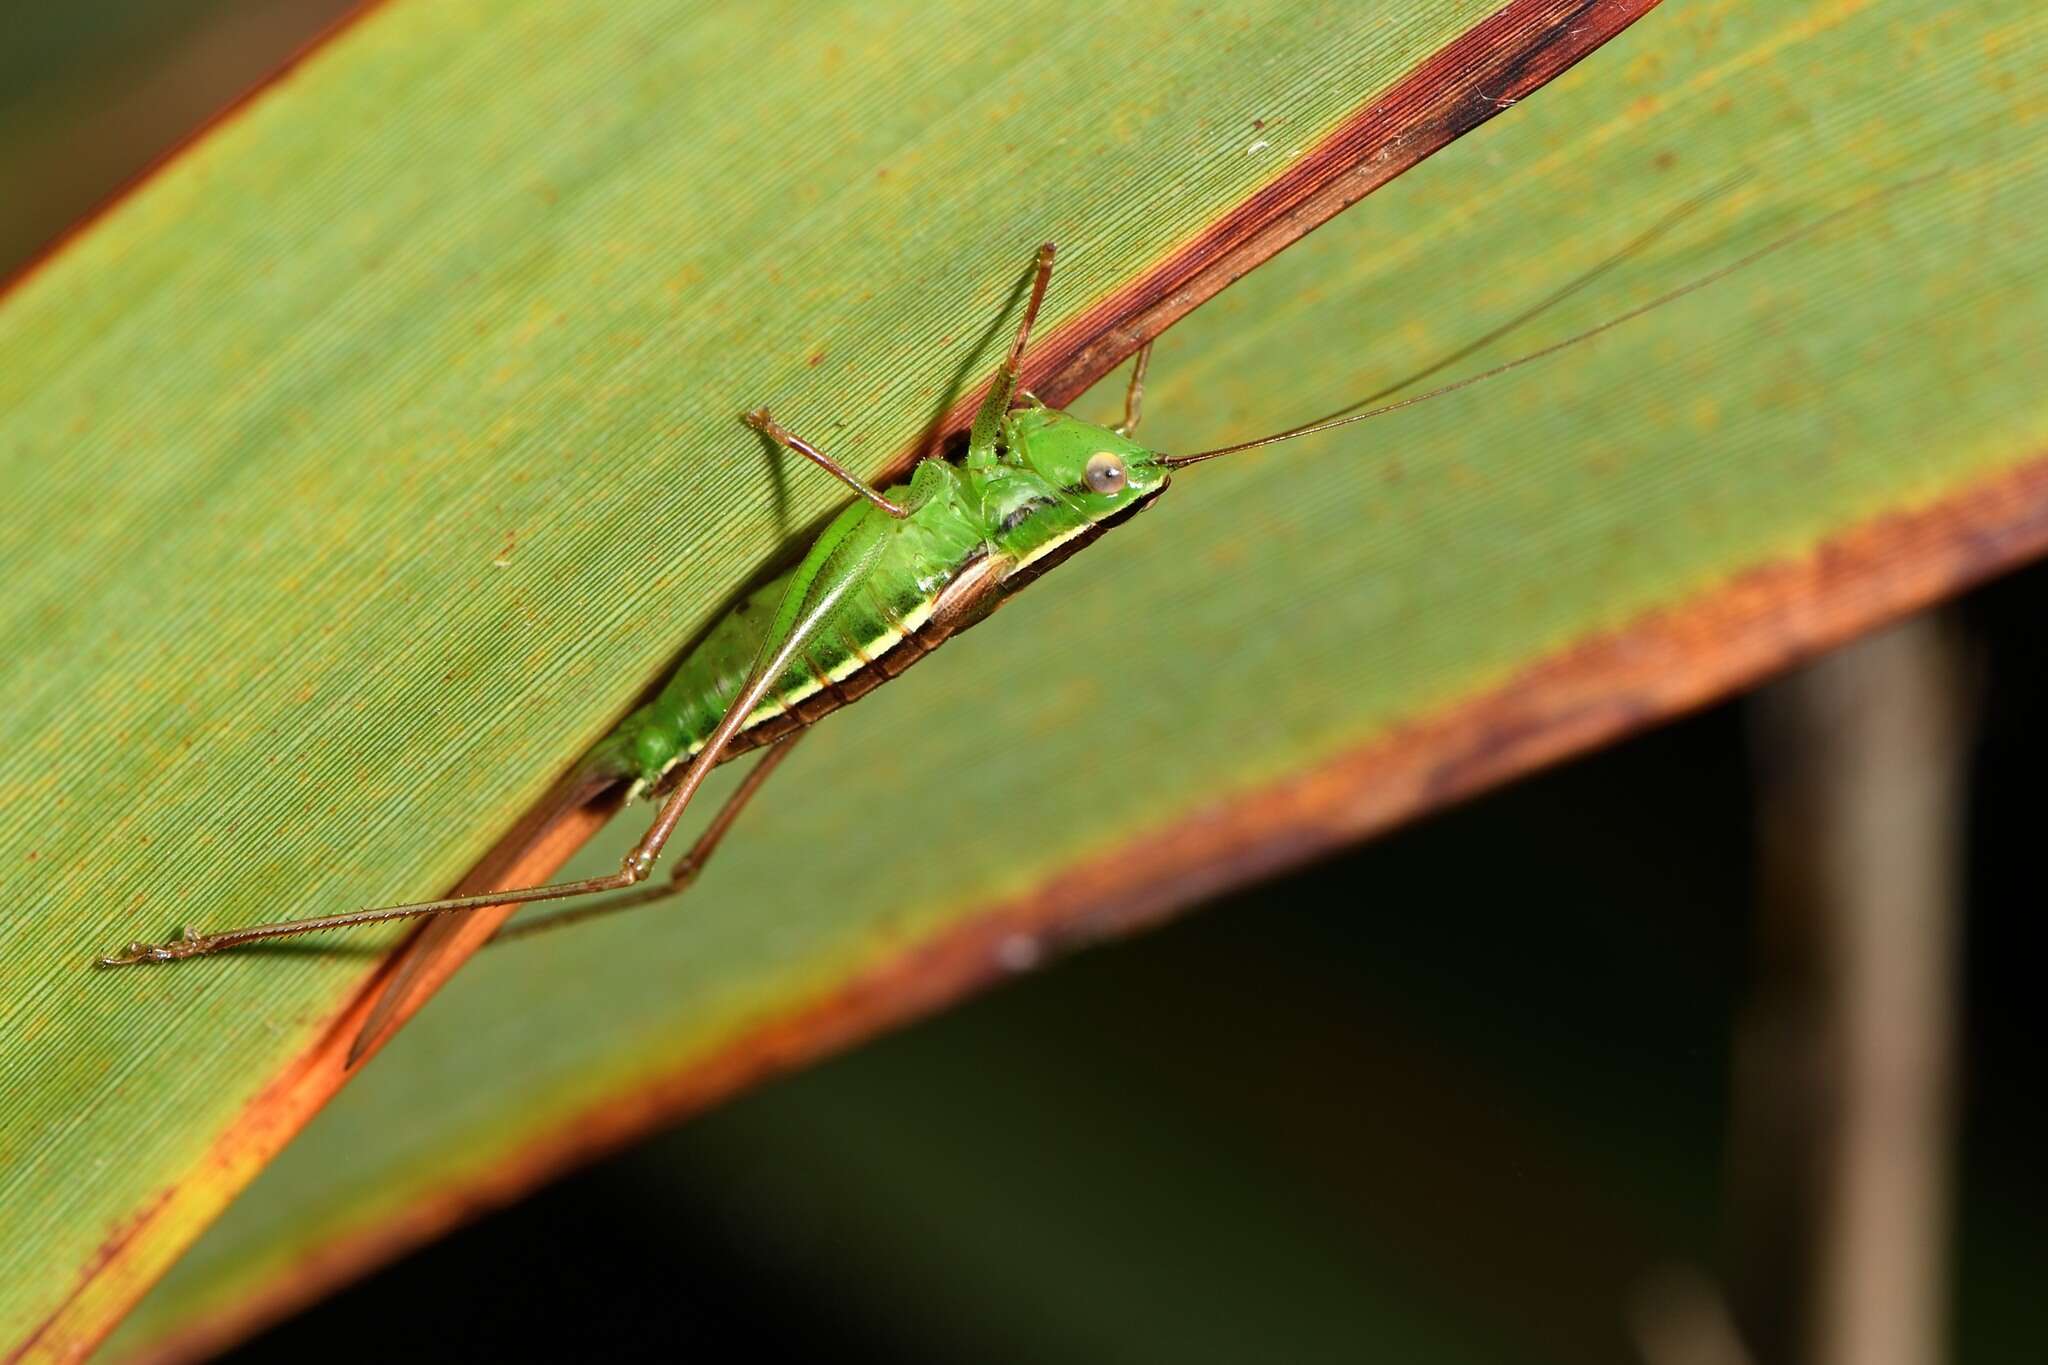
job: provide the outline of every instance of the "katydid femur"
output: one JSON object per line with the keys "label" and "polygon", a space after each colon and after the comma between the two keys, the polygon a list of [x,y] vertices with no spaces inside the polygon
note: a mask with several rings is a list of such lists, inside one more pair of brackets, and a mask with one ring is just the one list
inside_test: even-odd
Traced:
{"label": "katydid femur", "polygon": [[[570,783],[585,799],[625,783],[629,797],[658,796],[658,814],[616,871],[603,876],[180,936],[161,943],[136,942],[97,961],[106,966],[166,962],[303,933],[618,891],[644,882],[700,787],[717,763],[753,748],[767,751],[662,886],[542,920],[542,927],[679,892],[691,882],[739,813],[809,725],[893,678],[1044,572],[1152,503],[1168,487],[1172,471],[1223,456],[1364,421],[1453,392],[1573,347],[1717,281],[1862,206],[1857,204],[1780,236],[1746,255],[1591,328],[1507,362],[1412,396],[1369,406],[1447,365],[1451,358],[1321,420],[1259,438],[1177,456],[1148,449],[1135,440],[1149,343],[1136,354],[1121,424],[1101,427],[1049,407],[1018,391],[1020,363],[1051,278],[1054,247],[1040,247],[1020,325],[956,460],[927,456],[907,482],[879,491],[760,409],[742,418],[752,429],[813,463],[859,495],[821,533],[797,566],[744,599],[703,635],[656,697],[632,713],[581,761]],[[1458,356],[1515,328],[1637,250],[1700,203],[1698,199]],[[381,1025],[374,1014],[357,1046],[360,1052]]]}

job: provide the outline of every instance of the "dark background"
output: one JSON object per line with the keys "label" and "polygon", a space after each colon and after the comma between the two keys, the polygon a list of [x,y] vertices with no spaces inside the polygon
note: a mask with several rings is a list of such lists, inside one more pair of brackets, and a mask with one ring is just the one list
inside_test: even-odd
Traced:
{"label": "dark background", "polygon": [[[890,1361],[1358,1360],[1734,1362],[1806,1359],[1819,1232],[1808,1110],[1756,1082],[1756,1056],[1800,1045],[1774,1029],[1825,1008],[1827,964],[1786,960],[1802,914],[1761,862],[1759,781],[1784,762],[1782,726],[1758,726],[1755,701],[1696,715],[1216,905],[1149,936],[1089,953],[731,1104],[489,1216],[249,1343],[235,1360],[673,1358],[691,1355]],[[2048,1266],[2037,939],[2038,774],[2048,768],[2048,728],[2034,703],[2048,677],[2048,569],[1990,585],[1944,614],[1969,741],[1951,1228],[1943,1242],[1956,1359],[2040,1360]],[[332,0],[99,0],[16,14],[0,65],[0,276],[9,273],[348,6]]]}

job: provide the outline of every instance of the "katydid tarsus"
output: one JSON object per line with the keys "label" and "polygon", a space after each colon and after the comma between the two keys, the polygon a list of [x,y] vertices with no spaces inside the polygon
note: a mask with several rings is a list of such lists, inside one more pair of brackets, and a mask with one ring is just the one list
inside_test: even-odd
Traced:
{"label": "katydid tarsus", "polygon": [[[1167,489],[1173,471],[1230,454],[1366,421],[1453,392],[1579,345],[1736,272],[1871,202],[1866,199],[1776,237],[1745,255],[1575,335],[1423,393],[1380,403],[1476,348],[1478,344],[1323,418],[1263,437],[1180,455],[1150,450],[1136,440],[1149,342],[1136,353],[1121,423],[1104,428],[1053,409],[1018,389],[1021,361],[1051,278],[1054,247],[1040,247],[1022,319],[957,458],[924,457],[905,484],[879,491],[759,408],[741,419],[757,432],[821,468],[858,495],[821,533],[797,566],[744,599],[701,637],[657,696],[634,712],[584,758],[570,781],[590,796],[620,784],[660,802],[652,825],[613,873],[589,878],[180,936],[161,943],[136,942],[98,962],[106,966],[166,962],[303,933],[620,891],[643,882],[712,768],[757,747],[767,751],[662,885],[541,920],[543,927],[680,892],[690,884],[736,817],[810,724],[893,678],[1043,573],[1148,505]],[[1496,340],[1637,250],[1704,200],[1702,196],[1481,341]],[[381,1009],[365,1026],[357,1051],[379,1030]]]}

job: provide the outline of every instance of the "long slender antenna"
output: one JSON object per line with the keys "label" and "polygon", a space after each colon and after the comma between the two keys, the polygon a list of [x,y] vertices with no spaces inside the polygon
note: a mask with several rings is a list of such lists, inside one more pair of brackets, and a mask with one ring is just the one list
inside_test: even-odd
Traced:
{"label": "long slender antenna", "polygon": [[1261,447],[1387,415],[1476,385],[1593,339],[1653,311],[1699,291],[1836,222],[1866,210],[1879,201],[1944,174],[1939,170],[1887,187],[1777,237],[1733,261],[1577,334],[1437,388],[1360,412],[1332,419],[1318,420],[1268,436],[1187,455],[1161,457],[1159,463],[1170,468],[1179,468],[1224,455]]}
{"label": "long slender antenna", "polygon": [[1517,314],[1482,335],[1390,383],[1315,419],[1310,425],[1330,421],[1401,392],[1514,333],[1639,254],[1710,203],[1752,178],[1755,172],[1746,169],[1736,172],[1677,206],[1623,246]]}

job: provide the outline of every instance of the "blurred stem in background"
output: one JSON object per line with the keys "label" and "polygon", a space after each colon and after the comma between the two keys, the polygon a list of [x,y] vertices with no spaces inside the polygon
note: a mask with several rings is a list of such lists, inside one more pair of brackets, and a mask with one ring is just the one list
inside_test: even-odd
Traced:
{"label": "blurred stem in background", "polygon": [[1953,632],[1941,617],[1925,615],[1846,647],[1758,693],[1753,709],[1761,879],[1755,992],[1737,1043],[1730,1185],[1736,1231],[1737,1311],[1764,1359],[1806,1359],[1817,1365],[1929,1365],[1943,1358],[1947,1329],[1957,993],[1967,769],[1973,708]]}

